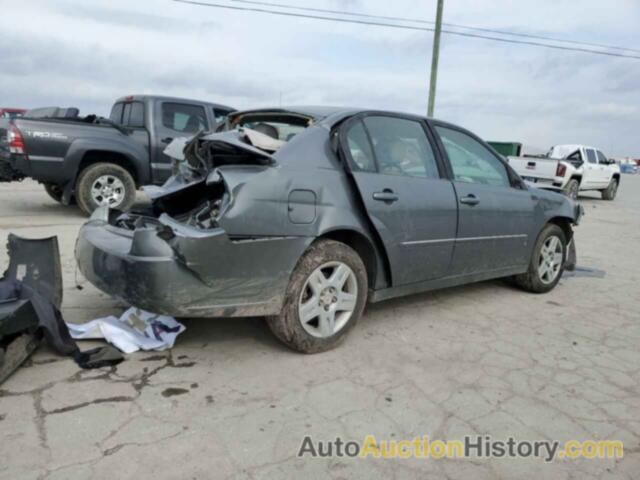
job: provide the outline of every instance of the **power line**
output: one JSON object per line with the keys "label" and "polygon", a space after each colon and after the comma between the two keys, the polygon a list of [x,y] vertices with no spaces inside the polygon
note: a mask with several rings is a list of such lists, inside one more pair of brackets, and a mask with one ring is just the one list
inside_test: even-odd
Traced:
{"label": "power line", "polygon": [[[299,10],[302,11],[333,14],[364,18],[395,21],[434,25],[435,22],[426,20],[403,17],[374,15],[361,13],[327,9],[307,7],[303,7],[289,4],[266,2],[254,0],[228,0],[232,2],[264,6]],[[639,49],[572,40],[540,35],[523,33],[458,24],[443,22],[443,26],[489,33],[493,33],[510,36],[552,41],[560,43],[564,43],[602,48],[640,53]]]}
{"label": "power line", "polygon": [[[195,0],[173,0],[174,2],[201,6],[239,11],[262,13],[281,16],[312,19],[345,23],[375,26],[417,31],[425,31],[432,32],[435,28],[395,24],[372,21],[339,18],[316,15],[310,15],[298,13],[278,11],[253,7],[244,7],[211,3]],[[508,39],[499,37],[448,30],[442,29],[443,34],[494,41],[505,43],[535,46],[559,50],[587,53],[614,57],[634,59],[640,60],[640,56],[594,50],[576,47],[568,47],[543,43],[542,42]]]}

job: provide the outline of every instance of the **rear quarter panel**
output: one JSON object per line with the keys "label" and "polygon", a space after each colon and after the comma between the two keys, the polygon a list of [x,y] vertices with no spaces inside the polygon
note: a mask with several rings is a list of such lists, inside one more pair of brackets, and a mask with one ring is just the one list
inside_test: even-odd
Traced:
{"label": "rear quarter panel", "polygon": [[[320,126],[310,128],[293,139],[275,155],[277,164],[269,167],[224,166],[218,168],[226,184],[231,197],[229,205],[219,222],[221,227],[232,237],[283,236],[305,237],[313,239],[338,230],[347,230],[360,234],[369,240],[381,262],[380,256],[385,254],[378,250],[375,238],[352,180],[331,149],[328,130]],[[384,272],[379,268],[380,280],[384,280]],[[305,212],[300,217],[297,212]]]}

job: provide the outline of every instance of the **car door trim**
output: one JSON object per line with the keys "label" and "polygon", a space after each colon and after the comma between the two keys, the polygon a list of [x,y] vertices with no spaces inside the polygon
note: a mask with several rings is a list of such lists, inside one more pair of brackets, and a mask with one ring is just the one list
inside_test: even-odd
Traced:
{"label": "car door trim", "polygon": [[527,238],[529,236],[526,234],[516,234],[512,235],[506,235],[486,236],[474,237],[452,238],[445,239],[425,240],[402,242],[401,245],[406,246],[425,244],[439,243],[452,242],[475,241],[491,240],[506,239],[523,238]]}

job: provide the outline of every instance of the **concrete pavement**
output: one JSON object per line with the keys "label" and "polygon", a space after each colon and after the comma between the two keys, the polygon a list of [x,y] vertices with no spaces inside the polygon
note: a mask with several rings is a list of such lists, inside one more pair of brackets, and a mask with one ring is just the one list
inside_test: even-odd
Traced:
{"label": "concrete pavement", "polygon": [[[581,197],[586,214],[576,234],[579,266],[604,271],[603,279],[583,273],[564,279],[554,291],[546,295],[527,294],[498,281],[424,294],[370,306],[356,329],[337,350],[311,357],[293,353],[276,342],[261,319],[184,320],[187,329],[171,352],[134,353],[118,367],[82,372],[73,361],[42,348],[0,388],[0,479],[151,478],[358,478],[483,479],[506,478],[585,479],[633,479],[640,474],[640,176],[625,176],[616,201],[604,202],[595,193]],[[316,440],[361,440],[369,433],[385,439],[407,439],[428,434],[432,439],[454,439],[475,434],[533,440],[616,439],[625,441],[625,458],[617,460],[588,459],[543,461],[539,459],[300,459],[295,457],[305,434]],[[58,205],[33,181],[20,184],[0,184],[0,239],[12,232],[29,237],[59,235],[65,284],[63,313],[69,321],[84,321],[125,309],[76,275],[73,246],[83,215],[76,209]],[[2,248],[0,262],[7,262]]]}

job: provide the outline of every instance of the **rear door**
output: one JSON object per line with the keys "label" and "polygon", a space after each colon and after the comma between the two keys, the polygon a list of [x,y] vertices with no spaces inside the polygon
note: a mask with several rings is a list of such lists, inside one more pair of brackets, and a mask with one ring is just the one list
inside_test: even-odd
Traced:
{"label": "rear door", "polygon": [[201,130],[209,131],[211,128],[204,105],[186,102],[158,100],[156,104],[154,124],[155,130],[155,141],[152,147],[152,176],[155,184],[163,183],[171,174],[172,159],[162,152],[173,139],[181,137],[191,137]]}
{"label": "rear door", "polygon": [[441,147],[449,162],[459,205],[458,227],[451,271],[452,275],[462,275],[493,271],[528,264],[529,244],[535,241],[532,230],[534,219],[534,200],[530,191],[519,182],[508,170],[506,165],[481,141],[467,131],[434,122],[434,128],[440,140]]}
{"label": "rear door", "polygon": [[582,187],[593,189],[599,187],[601,182],[600,168],[598,164],[596,151],[592,148],[584,148],[584,156],[586,160],[583,167],[583,178],[581,184]]}
{"label": "rear door", "polygon": [[[132,101],[119,104],[121,105],[122,117],[120,121],[115,121],[128,128],[130,132],[129,137],[141,145],[148,152],[150,151],[149,146],[149,133],[146,128],[145,117],[145,104],[141,101]],[[114,107],[112,111],[112,115],[116,115],[119,110]]]}
{"label": "rear door", "polygon": [[361,196],[369,218],[382,240],[390,260],[393,286],[399,286],[442,277],[448,274],[454,245],[457,219],[457,209],[455,193],[451,182],[445,177],[443,165],[437,156],[431,136],[422,119],[395,115],[371,113],[352,118],[341,127],[340,134],[341,151],[348,161],[353,178]]}

